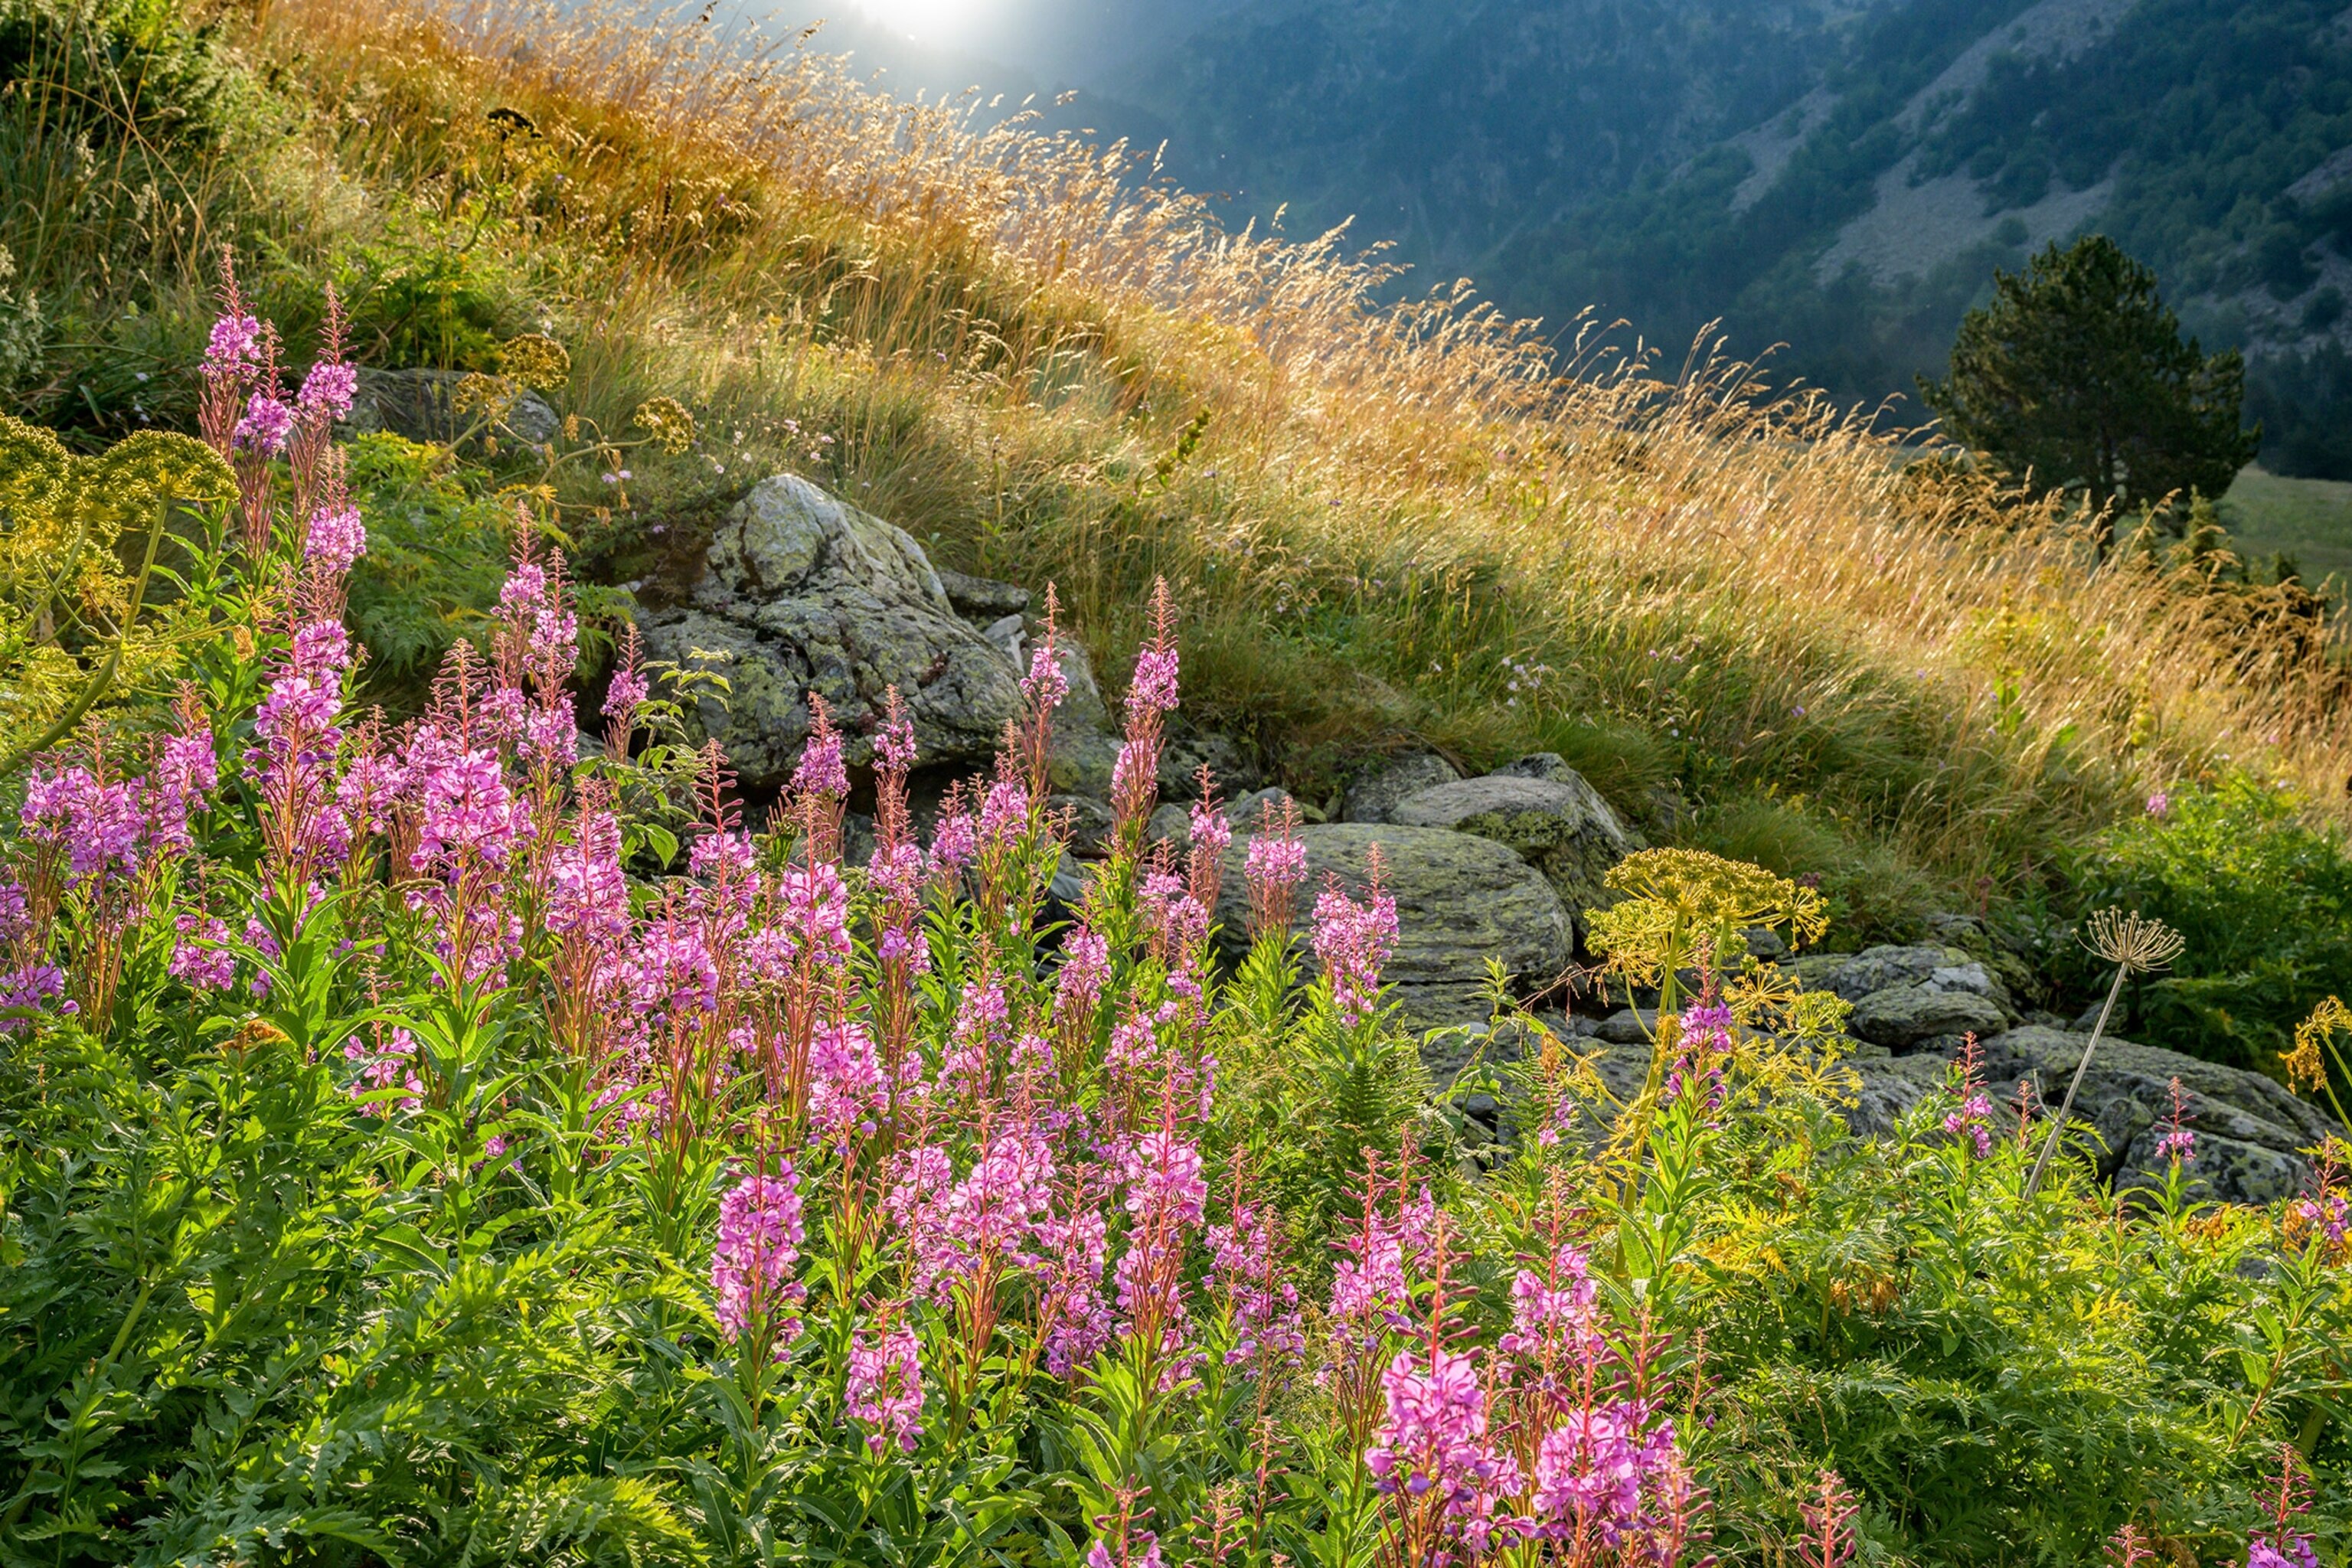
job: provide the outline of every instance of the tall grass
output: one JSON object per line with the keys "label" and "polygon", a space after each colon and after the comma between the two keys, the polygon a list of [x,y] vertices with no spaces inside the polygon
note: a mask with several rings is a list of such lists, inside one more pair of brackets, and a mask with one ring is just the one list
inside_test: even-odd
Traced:
{"label": "tall grass", "polygon": [[697,22],[491,0],[274,0],[239,37],[306,104],[305,141],[325,167],[303,243],[330,253],[397,220],[520,299],[573,345],[577,406],[616,416],[655,389],[688,396],[705,419],[706,450],[650,479],[643,496],[658,511],[786,461],[907,526],[953,563],[1056,584],[1106,664],[1134,645],[1140,584],[1165,574],[1189,606],[1188,673],[1213,721],[1262,742],[1296,785],[1321,796],[1358,758],[1412,741],[1481,763],[1537,745],[1567,752],[1656,833],[1737,837],[1748,855],[1867,887],[2013,889],[2043,879],[2059,848],[2171,780],[2251,766],[2338,814],[2351,759],[2340,674],[2253,596],[2224,596],[2142,559],[2097,566],[2078,527],[1966,475],[1918,465],[1868,420],[1700,351],[1677,368],[1581,321],[1562,336],[1504,318],[1456,286],[1399,300],[1396,273],[1336,233],[1305,242],[1223,228],[1207,201],[1171,187],[1133,151],[1043,135],[976,102],[907,104],[791,39],[768,47]]}

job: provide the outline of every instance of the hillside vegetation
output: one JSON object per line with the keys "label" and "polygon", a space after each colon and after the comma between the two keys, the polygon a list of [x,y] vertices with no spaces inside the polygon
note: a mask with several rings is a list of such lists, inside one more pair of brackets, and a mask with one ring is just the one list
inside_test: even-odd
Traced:
{"label": "hillside vegetation", "polygon": [[1264,219],[1287,203],[1292,227],[1309,232],[1354,216],[1360,237],[1396,240],[1401,257],[1446,276],[1467,271],[1513,310],[1558,319],[1591,304],[1672,343],[1720,319],[1746,352],[1785,343],[1780,367],[1853,400],[1912,395],[1914,374],[1939,374],[1962,312],[1988,292],[1992,271],[2084,228],[2107,234],[2152,267],[2207,348],[2242,347],[2274,471],[2352,477],[2340,416],[2352,385],[2346,358],[2352,38],[2327,0],[1890,0],[1878,4],[1760,6],[1730,0],[1490,0],[1444,11],[1380,0],[1311,0],[1273,16],[1226,16],[1086,82],[1141,110],[1138,128],[1166,140],[1178,174]]}
{"label": "hillside vegetation", "polygon": [[[15,411],[0,417],[0,1568],[1779,1568],[2344,1567],[2352,1522],[2352,1150],[2342,1141],[2352,977],[2340,627],[2295,581],[2245,571],[2200,503],[2177,542],[2130,519],[2114,540],[1718,360],[1674,373],[1593,341],[1558,350],[1464,296],[1386,307],[1366,263],[1226,232],[1121,154],[880,100],[810,57],[745,59],[705,30],[505,4],[0,0],[0,197]],[[709,739],[717,674],[646,658],[695,568],[757,614],[902,615],[941,623],[863,709],[805,700],[806,732]],[[946,563],[1056,586],[1023,658],[964,619],[906,536],[835,499],[902,521]],[[1389,752],[1429,747],[1522,771],[1416,789],[1389,822],[1300,823]],[[1410,819],[1448,791],[1574,805],[1590,835],[1547,856]],[[1178,757],[1215,739],[1299,792],[1229,812]],[[1082,856],[1060,736],[1116,752]],[[940,718],[958,649],[984,659],[1003,701],[965,729]],[[416,387],[448,394],[415,439],[364,425]],[[1560,973],[1579,942],[1576,1014],[1511,990]],[[1511,900],[1542,962],[1491,952]],[[2101,994],[2103,1039],[2043,1011]],[[1663,842],[1637,847],[1586,779]]]}
{"label": "hillside vegetation", "polygon": [[1928,907],[1992,907],[2060,952],[2077,850],[2158,791],[2245,772],[2326,819],[2340,809],[2352,756],[2329,633],[2287,589],[2212,584],[2210,564],[2133,550],[2096,571],[2074,527],[1946,466],[1919,464],[1819,400],[1780,398],[1741,364],[1628,357],[1597,339],[1556,347],[1459,292],[1381,306],[1383,273],[1336,247],[1238,236],[1118,154],[885,99],[803,53],[746,60],[683,18],[667,31],[498,6],[354,8],[296,0],[242,14],[13,0],[12,58],[57,50],[67,89],[15,87],[5,103],[18,189],[4,223],[19,316],[45,322],[16,406],[91,439],[186,417],[218,247],[236,248],[248,289],[301,340],[337,283],[363,362],[495,369],[502,340],[544,331],[569,348],[564,410],[617,432],[649,394],[683,398],[700,422],[692,453],[640,452],[625,486],[577,462],[551,475],[471,449],[464,466],[378,454],[358,470],[396,521],[352,590],[381,691],[398,701],[496,587],[499,485],[541,484],[591,574],[625,584],[750,479],[788,467],[908,527],[947,563],[1056,586],[1073,626],[1110,669],[1135,646],[1147,584],[1165,575],[1183,605],[1196,716],[1246,741],[1310,803],[1373,755],[1418,742],[1482,763],[1538,748],[1560,752],[1650,832],[1823,879],[1849,941],[1898,930]]}

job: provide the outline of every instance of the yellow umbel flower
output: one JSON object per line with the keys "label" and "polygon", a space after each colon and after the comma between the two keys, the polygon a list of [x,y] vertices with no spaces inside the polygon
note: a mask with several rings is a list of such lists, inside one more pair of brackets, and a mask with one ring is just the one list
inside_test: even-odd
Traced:
{"label": "yellow umbel flower", "polygon": [[635,412],[634,424],[646,431],[661,449],[672,455],[680,455],[691,449],[697,436],[697,425],[690,412],[676,400],[667,396],[656,396],[643,403]]}
{"label": "yellow umbel flower", "polygon": [[552,338],[536,333],[521,335],[508,341],[499,351],[499,367],[506,377],[520,385],[543,392],[558,390],[568,384],[572,369],[567,351]]}

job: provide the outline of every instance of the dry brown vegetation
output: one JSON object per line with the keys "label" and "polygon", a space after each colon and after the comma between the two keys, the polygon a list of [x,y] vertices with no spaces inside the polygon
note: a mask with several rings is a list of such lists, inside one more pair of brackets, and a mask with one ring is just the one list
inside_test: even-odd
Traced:
{"label": "dry brown vegetation", "polygon": [[[677,16],[660,26],[502,0],[274,0],[247,42],[313,106],[296,162],[304,248],[398,222],[466,237],[572,345],[578,405],[612,413],[656,390],[686,397],[703,417],[708,449],[654,479],[654,509],[791,460],[971,568],[1055,582],[1100,658],[1131,647],[1141,584],[1164,573],[1188,609],[1187,678],[1214,719],[1265,741],[1297,783],[1320,791],[1351,756],[1419,739],[1479,761],[1537,745],[1563,751],[1654,826],[1790,870],[1820,869],[1890,910],[1934,883],[1989,889],[2041,877],[2068,840],[2132,807],[2147,788],[2244,765],[2300,790],[2323,814],[2343,808],[2352,737],[2326,633],[2138,556],[2095,569],[2080,527],[1944,465],[1917,465],[1865,421],[1702,355],[1666,375],[1657,356],[1506,320],[1454,287],[1395,302],[1402,280],[1335,234],[1307,243],[1223,229],[1208,204],[1155,181],[1146,159],[1042,134],[982,103],[908,105],[866,88],[793,39],[761,50]],[[492,107],[520,111],[528,132],[484,117]]]}

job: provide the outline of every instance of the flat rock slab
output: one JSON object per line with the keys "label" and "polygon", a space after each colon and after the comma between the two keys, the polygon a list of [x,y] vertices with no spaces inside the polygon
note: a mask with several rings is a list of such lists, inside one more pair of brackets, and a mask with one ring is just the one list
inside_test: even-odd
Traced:
{"label": "flat rock slab", "polygon": [[1612,901],[1602,881],[1608,871],[1634,849],[1634,840],[1604,799],[1590,784],[1571,773],[1565,780],[1495,775],[1439,785],[1405,798],[1389,812],[1391,821],[1401,826],[1444,829],[1488,839],[1511,849],[1544,874],[1574,916]]}
{"label": "flat rock slab", "polygon": [[1849,1024],[1853,1032],[1863,1038],[1899,1053],[1934,1037],[1975,1033],[1981,1037],[1999,1034],[2008,1025],[2005,1016],[1993,1002],[1967,989],[1942,989],[1924,982],[1872,992],[1856,1004]]}
{"label": "flat rock slab", "polygon": [[727,655],[719,668],[733,689],[726,704],[706,699],[692,715],[702,734],[719,741],[744,785],[772,789],[787,781],[812,724],[807,695],[814,689],[832,706],[852,763],[868,761],[887,689],[895,685],[907,706],[925,763],[971,764],[991,756],[1005,723],[1020,710],[1019,672],[1012,658],[957,612],[920,547],[901,529],[847,504],[797,476],[781,475],[761,481],[730,511],[708,547],[702,574],[685,602],[644,611],[639,623],[651,658],[688,663],[698,650]]}
{"label": "flat rock slab", "polygon": [[[1311,905],[1331,877],[1352,896],[1363,897],[1374,845],[1383,860],[1383,886],[1397,903],[1400,929],[1397,949],[1386,973],[1411,1026],[1426,1027],[1484,1021],[1486,1010],[1477,1002],[1490,956],[1528,986],[1549,984],[1570,962],[1569,916],[1558,895],[1542,875],[1510,849],[1485,838],[1437,829],[1384,824],[1332,824],[1302,827],[1297,835],[1307,853],[1307,880],[1300,889],[1294,931],[1304,944],[1312,926]],[[1237,950],[1246,942],[1245,836],[1238,833],[1226,852],[1217,915],[1227,943]]]}

